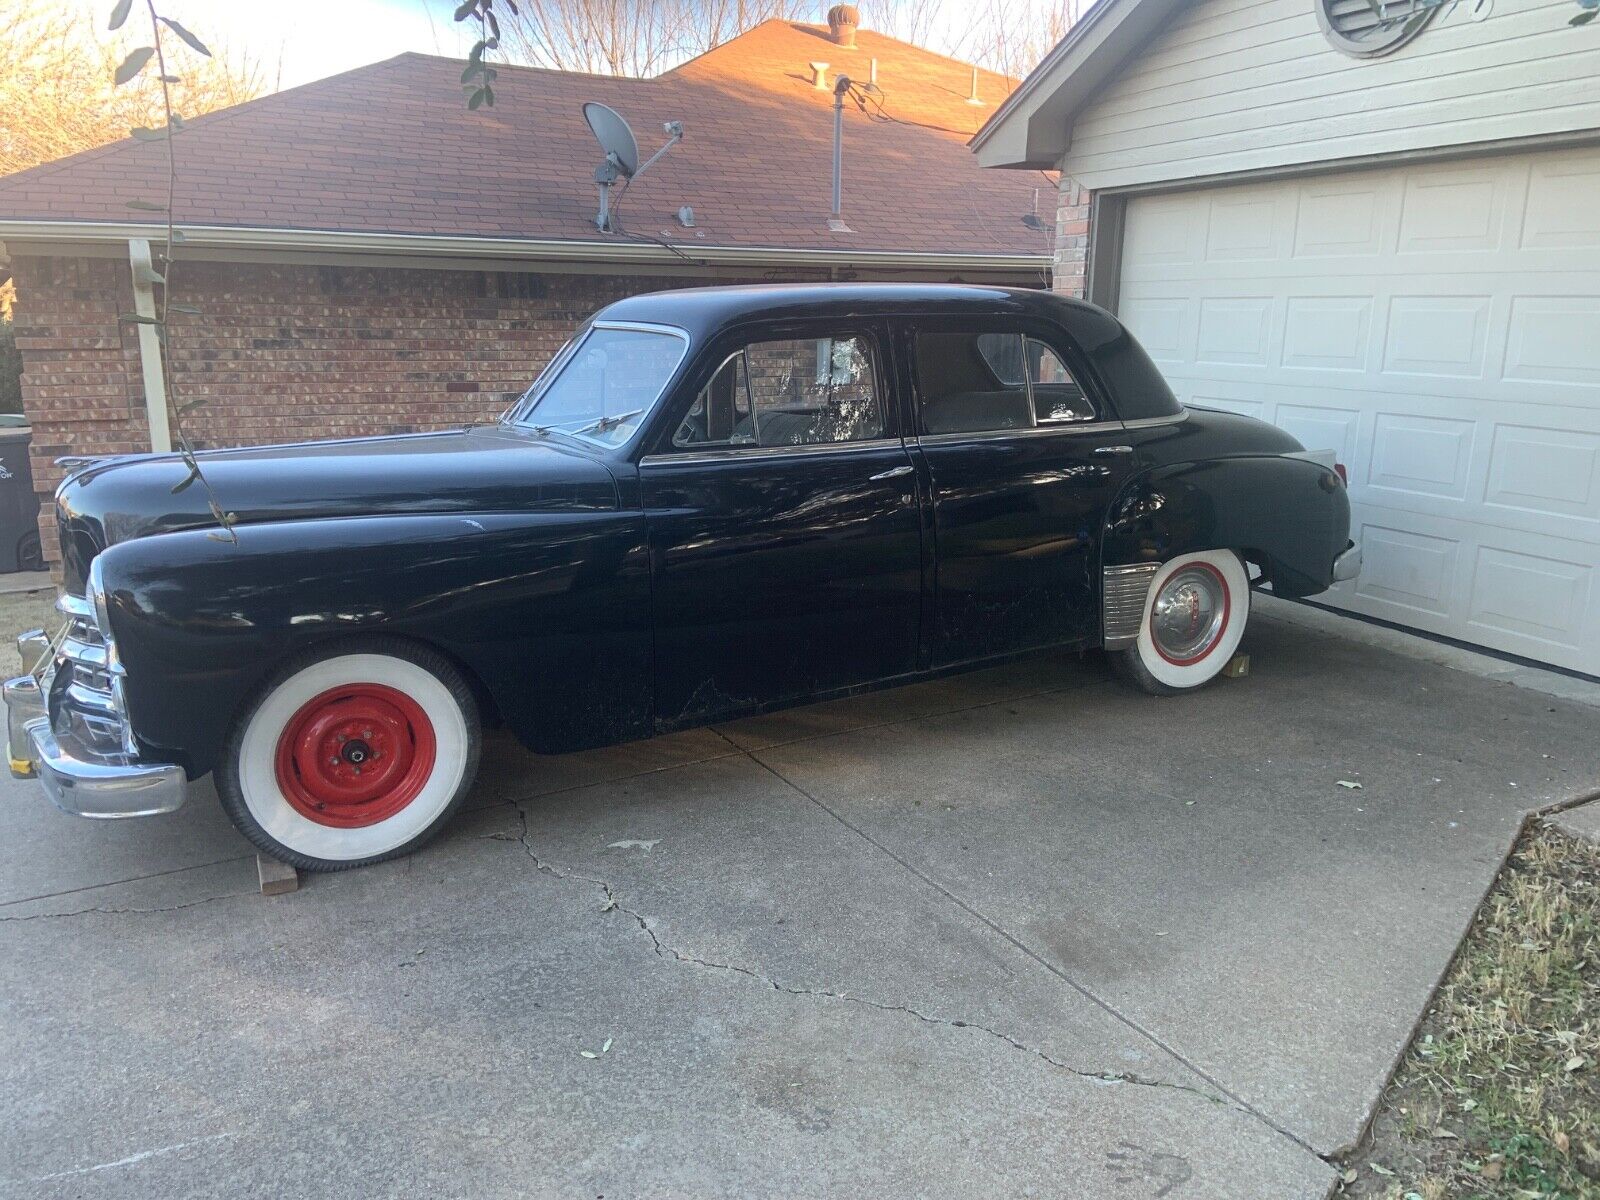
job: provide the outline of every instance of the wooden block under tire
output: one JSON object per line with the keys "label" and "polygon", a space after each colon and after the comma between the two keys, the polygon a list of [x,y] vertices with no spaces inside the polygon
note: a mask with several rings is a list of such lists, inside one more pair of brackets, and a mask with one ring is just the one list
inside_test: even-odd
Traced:
{"label": "wooden block under tire", "polygon": [[1246,654],[1237,654],[1225,666],[1219,674],[1229,678],[1239,678],[1247,676],[1250,671],[1250,656]]}
{"label": "wooden block under tire", "polygon": [[259,853],[256,858],[261,895],[268,896],[284,894],[296,891],[299,885],[298,874],[293,866]]}

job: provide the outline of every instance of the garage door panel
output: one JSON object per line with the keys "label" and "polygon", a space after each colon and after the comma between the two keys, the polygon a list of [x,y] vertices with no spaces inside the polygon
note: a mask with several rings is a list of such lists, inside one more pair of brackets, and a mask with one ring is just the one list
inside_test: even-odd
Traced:
{"label": "garage door panel", "polygon": [[1390,296],[1387,308],[1385,349],[1381,360],[1384,375],[1415,375],[1439,378],[1483,379],[1488,342],[1489,314],[1492,296],[1423,294]]}
{"label": "garage door panel", "polygon": [[1476,423],[1470,420],[1436,418],[1387,411],[1376,415],[1366,483],[1373,488],[1389,491],[1433,496],[1462,501],[1467,497]]}
{"label": "garage door panel", "polygon": [[1472,523],[1367,503],[1354,535],[1364,543],[1363,575],[1320,598],[1326,602],[1398,623],[1592,673],[1600,669],[1600,651],[1590,635],[1600,605],[1592,545],[1560,538],[1484,528]]}
{"label": "garage door panel", "polygon": [[1593,673],[1600,672],[1600,294],[1600,150],[1591,149],[1344,174],[1133,199],[1127,207],[1120,309],[1186,403],[1226,409],[1275,422],[1313,449],[1333,448],[1350,470],[1354,525],[1367,548],[1364,575],[1327,593],[1330,602],[1405,624]]}
{"label": "garage door panel", "polygon": [[1295,259],[1374,257],[1385,251],[1390,240],[1390,210],[1398,208],[1395,198],[1399,189],[1379,177],[1360,178],[1306,183],[1297,188],[1295,229],[1291,251]]}
{"label": "garage door panel", "polygon": [[1200,300],[1198,306],[1198,330],[1194,356],[1195,363],[1205,365],[1242,365],[1267,366],[1274,358],[1272,340],[1274,300],[1267,296],[1209,297]]}
{"label": "garage door panel", "polygon": [[1486,504],[1496,508],[1515,510],[1543,518],[1566,518],[1591,526],[1600,525],[1600,434],[1545,427],[1501,425],[1494,430],[1485,498]]}
{"label": "garage door panel", "polygon": [[1278,403],[1272,421],[1291,434],[1309,449],[1330,449],[1336,451],[1337,461],[1348,464],[1355,461],[1361,414],[1359,410],[1290,403]]}
{"label": "garage door panel", "polygon": [[1554,649],[1579,651],[1583,634],[1583,616],[1587,606],[1594,570],[1581,563],[1481,545],[1477,550],[1470,590],[1468,624],[1482,631],[1545,642]]}
{"label": "garage door panel", "polygon": [[1407,173],[1396,250],[1401,255],[1447,252],[1451,255],[1496,252],[1503,248],[1508,194],[1519,181],[1500,164],[1472,168],[1449,167],[1413,170]]}
{"label": "garage door panel", "polygon": [[1285,368],[1338,371],[1345,373],[1366,371],[1368,362],[1372,309],[1372,296],[1335,295],[1331,296],[1298,294],[1286,297],[1284,328],[1279,365]]}
{"label": "garage door panel", "polygon": [[1600,164],[1584,158],[1561,157],[1538,160],[1532,165],[1521,242],[1523,248],[1565,250],[1600,249],[1600,206],[1595,205],[1595,197],[1600,196]]}
{"label": "garage door panel", "polygon": [[1357,597],[1383,606],[1404,608],[1420,614],[1444,618],[1451,616],[1460,547],[1458,540],[1366,522],[1360,528],[1365,562],[1355,590]]}
{"label": "garage door panel", "polygon": [[1596,344],[1596,335],[1600,328],[1600,295],[1537,296],[1518,295],[1511,300],[1504,378],[1508,380],[1591,388],[1600,387],[1600,348]]}

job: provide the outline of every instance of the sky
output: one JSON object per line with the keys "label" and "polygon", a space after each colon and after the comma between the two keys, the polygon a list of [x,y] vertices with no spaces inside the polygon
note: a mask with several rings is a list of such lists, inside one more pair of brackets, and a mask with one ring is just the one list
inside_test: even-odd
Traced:
{"label": "sky", "polygon": [[290,87],[408,51],[464,57],[476,36],[476,23],[459,25],[451,19],[455,4],[414,0],[204,0],[169,0],[166,8],[189,11],[200,26],[211,30],[225,44],[246,46],[281,72],[281,86]]}
{"label": "sky", "polygon": [[[477,36],[477,22],[454,23],[452,16],[457,0],[160,0],[158,10],[184,23],[217,51],[246,53],[263,67],[266,79],[277,88],[292,87],[408,51],[464,58]],[[102,31],[115,0],[66,0],[86,18],[90,27]],[[953,18],[962,5],[946,5]],[[826,0],[818,0],[817,14],[827,9]],[[132,19],[123,35],[132,33]]]}
{"label": "sky", "polygon": [[[476,35],[476,23],[458,25],[451,19],[455,4],[444,0],[160,0],[157,10],[178,20],[218,52],[245,53],[265,67],[265,77],[283,88],[291,87],[408,51],[464,57]],[[114,0],[69,0],[96,31],[103,31]],[[134,18],[122,33],[131,35]]]}

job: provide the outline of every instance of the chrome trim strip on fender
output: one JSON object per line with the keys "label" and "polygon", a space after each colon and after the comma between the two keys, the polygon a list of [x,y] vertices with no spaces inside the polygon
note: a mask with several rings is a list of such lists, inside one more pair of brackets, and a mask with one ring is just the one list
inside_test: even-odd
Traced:
{"label": "chrome trim strip on fender", "polygon": [[1150,585],[1160,568],[1158,563],[1142,563],[1103,568],[1103,645],[1106,650],[1118,650],[1133,644],[1137,639],[1142,625]]}

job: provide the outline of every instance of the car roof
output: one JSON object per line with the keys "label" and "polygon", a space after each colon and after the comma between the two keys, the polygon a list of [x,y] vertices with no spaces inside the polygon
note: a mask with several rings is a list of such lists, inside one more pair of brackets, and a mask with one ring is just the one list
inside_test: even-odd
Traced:
{"label": "car roof", "polygon": [[815,316],[870,317],[909,314],[1035,315],[1063,323],[1092,314],[1104,318],[1104,312],[1092,305],[1040,289],[961,284],[890,283],[819,283],[720,286],[641,293],[615,302],[596,314],[596,321],[623,321],[668,324],[684,329],[697,339],[712,336],[724,327],[753,320],[781,320]]}

